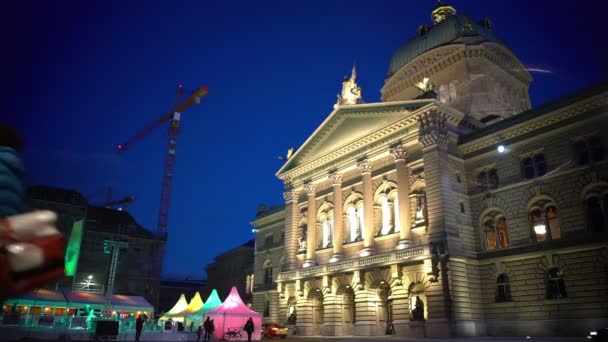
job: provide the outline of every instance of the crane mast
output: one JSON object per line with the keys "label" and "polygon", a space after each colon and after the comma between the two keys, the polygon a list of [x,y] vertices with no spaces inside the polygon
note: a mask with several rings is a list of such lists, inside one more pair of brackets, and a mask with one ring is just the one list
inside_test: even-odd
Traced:
{"label": "crane mast", "polygon": [[[164,173],[162,183],[157,230],[158,236],[166,240],[167,236],[168,219],[173,179],[173,175],[175,167],[176,146],[179,133],[181,113],[176,111],[174,112],[168,128],[168,150],[165,159]],[[178,107],[183,91],[181,84],[178,88],[175,106]]]}
{"label": "crane mast", "polygon": [[159,237],[166,239],[168,235],[168,219],[174,171],[175,167],[176,147],[180,126],[181,113],[193,104],[199,104],[201,98],[207,95],[210,90],[206,87],[201,87],[190,95],[184,102],[180,102],[183,92],[183,86],[179,85],[177,92],[175,107],[169,112],[147,126],[141,131],[125,142],[117,146],[117,152],[121,153],[125,151],[127,147],[136,142],[145,136],[151,131],[169,121],[168,134],[168,148],[165,160],[163,179],[162,183],[160,204],[157,227],[157,233]]}

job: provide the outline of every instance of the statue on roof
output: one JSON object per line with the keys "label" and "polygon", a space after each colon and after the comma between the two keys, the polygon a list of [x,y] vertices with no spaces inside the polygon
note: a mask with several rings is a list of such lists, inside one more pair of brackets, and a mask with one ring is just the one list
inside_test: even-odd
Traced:
{"label": "statue on roof", "polygon": [[448,4],[444,2],[443,4],[441,0],[438,1],[438,5],[432,12],[431,17],[434,23],[434,24],[438,24],[444,20],[448,17],[456,14],[456,9]]}
{"label": "statue on roof", "polygon": [[362,103],[362,92],[360,87],[356,83],[356,69],[354,65],[353,66],[351,77],[345,77],[343,82],[343,86],[341,94],[338,94],[338,99],[336,105],[333,107],[335,108],[340,105],[349,105]]}

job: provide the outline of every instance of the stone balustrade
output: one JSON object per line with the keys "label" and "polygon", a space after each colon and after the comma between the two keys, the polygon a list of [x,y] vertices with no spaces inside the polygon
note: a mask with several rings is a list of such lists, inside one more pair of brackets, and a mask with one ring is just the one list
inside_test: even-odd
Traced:
{"label": "stone balustrade", "polygon": [[417,257],[430,255],[430,245],[418,246],[365,257],[360,257],[333,263],[326,264],[279,273],[277,278],[277,282],[281,282],[293,280],[320,276],[337,272],[350,271],[371,265],[392,264],[409,259],[413,259]]}

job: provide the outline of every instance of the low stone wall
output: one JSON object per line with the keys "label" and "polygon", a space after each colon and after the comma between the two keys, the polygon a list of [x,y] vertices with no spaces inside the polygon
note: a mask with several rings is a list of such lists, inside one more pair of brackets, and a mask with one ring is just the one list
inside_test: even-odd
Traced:
{"label": "low stone wall", "polygon": [[[38,341],[42,340],[57,341],[84,341],[95,340],[95,334],[74,330],[70,331],[38,330],[33,330],[29,331],[10,327],[0,327],[0,335],[3,341]],[[173,333],[149,332],[143,331],[141,338],[142,341],[196,341],[197,337],[195,333]],[[135,333],[120,333],[115,341],[135,341]]]}

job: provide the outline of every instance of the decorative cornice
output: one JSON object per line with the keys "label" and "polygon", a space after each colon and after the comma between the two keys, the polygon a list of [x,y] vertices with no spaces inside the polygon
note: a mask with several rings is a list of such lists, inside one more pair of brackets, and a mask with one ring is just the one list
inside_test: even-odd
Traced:
{"label": "decorative cornice", "polygon": [[484,58],[494,64],[525,84],[530,84],[532,78],[527,70],[515,55],[501,45],[491,42],[485,42],[480,45],[473,46],[462,44],[452,44],[448,46],[435,48],[428,51],[422,54],[403,66],[390,78],[381,91],[384,101],[411,87],[426,76],[432,80],[434,75],[465,58]]}
{"label": "decorative cornice", "polygon": [[[282,174],[280,178],[290,177],[295,180],[309,178],[320,172],[337,167],[344,163],[352,161],[363,156],[370,151],[383,146],[390,145],[396,142],[406,134],[415,133],[417,124],[417,114],[433,108],[439,108],[442,113],[446,115],[447,120],[455,126],[459,125],[464,116],[461,112],[437,101],[433,101],[402,119],[397,121],[392,124],[359,139],[347,145],[340,147],[304,164],[298,166]],[[409,132],[410,127],[414,128]]]}
{"label": "decorative cornice", "polygon": [[465,155],[485,148],[490,147],[509,139],[513,139],[528,133],[580,115],[601,107],[608,105],[608,94],[604,93],[597,96],[593,96],[584,100],[543,115],[541,115],[513,126],[505,128],[501,131],[492,133],[462,145],[460,147],[461,152]]}

